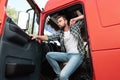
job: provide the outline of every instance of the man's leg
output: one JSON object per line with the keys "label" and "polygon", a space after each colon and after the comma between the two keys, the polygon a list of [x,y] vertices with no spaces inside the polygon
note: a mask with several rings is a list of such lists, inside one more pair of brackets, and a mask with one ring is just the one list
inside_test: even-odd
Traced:
{"label": "man's leg", "polygon": [[83,60],[83,56],[79,54],[68,54],[69,60],[65,66],[62,70],[60,74],[60,80],[68,80],[70,76],[79,66],[82,62]]}
{"label": "man's leg", "polygon": [[49,63],[52,67],[54,71],[57,75],[59,75],[61,71],[60,67],[57,61],[62,61],[60,62],[68,61],[67,57],[67,53],[57,52],[48,52],[46,56],[47,59]]}

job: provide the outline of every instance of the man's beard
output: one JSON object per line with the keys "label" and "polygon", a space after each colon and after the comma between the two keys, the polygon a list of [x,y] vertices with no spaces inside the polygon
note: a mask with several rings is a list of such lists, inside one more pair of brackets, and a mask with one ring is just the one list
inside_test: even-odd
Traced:
{"label": "man's beard", "polygon": [[63,28],[59,28],[62,30],[64,30],[65,26],[61,27]]}
{"label": "man's beard", "polygon": [[66,25],[64,23],[64,26],[63,26],[59,29],[63,30],[64,30],[64,29]]}

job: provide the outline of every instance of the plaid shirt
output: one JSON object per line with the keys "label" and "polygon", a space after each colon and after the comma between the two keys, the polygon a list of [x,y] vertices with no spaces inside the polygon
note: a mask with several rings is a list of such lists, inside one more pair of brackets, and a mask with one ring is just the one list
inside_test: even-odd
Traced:
{"label": "plaid shirt", "polygon": [[[83,41],[82,37],[81,36],[81,30],[80,30],[83,25],[84,25],[84,21],[82,20],[83,21],[79,21],[72,26],[70,28],[70,32],[74,37],[74,38],[78,39],[78,43],[77,48],[79,52],[79,53],[84,54],[85,52]],[[61,45],[61,51],[66,52],[64,44],[64,31],[63,30],[59,30],[56,32],[57,33],[51,36],[48,36],[48,40],[59,40]]]}

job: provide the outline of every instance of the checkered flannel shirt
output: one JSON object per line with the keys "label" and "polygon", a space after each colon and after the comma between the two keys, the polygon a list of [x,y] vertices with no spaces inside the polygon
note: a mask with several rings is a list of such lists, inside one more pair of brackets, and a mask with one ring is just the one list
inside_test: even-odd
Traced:
{"label": "checkered flannel shirt", "polygon": [[[74,38],[78,39],[78,45],[77,46],[79,53],[84,54],[85,52],[83,41],[82,37],[81,36],[81,30],[80,30],[83,25],[84,25],[84,21],[82,20],[80,21],[79,21],[72,26],[70,28],[70,32],[74,37]],[[64,44],[64,31],[60,30],[59,30],[56,32],[57,33],[51,36],[48,36],[48,40],[59,40],[61,45],[61,50],[62,52],[66,52]]]}

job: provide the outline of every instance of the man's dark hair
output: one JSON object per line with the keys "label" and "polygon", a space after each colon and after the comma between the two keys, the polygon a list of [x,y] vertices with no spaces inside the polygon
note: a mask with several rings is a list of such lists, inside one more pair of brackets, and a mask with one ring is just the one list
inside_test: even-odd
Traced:
{"label": "man's dark hair", "polygon": [[62,17],[66,20],[68,20],[66,16],[64,15],[61,15],[57,16],[56,20],[57,18],[57,20]]}
{"label": "man's dark hair", "polygon": [[57,18],[57,20],[62,17],[63,17],[63,19],[68,21],[68,25],[69,25],[69,21],[71,21],[67,18],[68,17],[64,15],[61,15],[57,16],[56,20]]}

